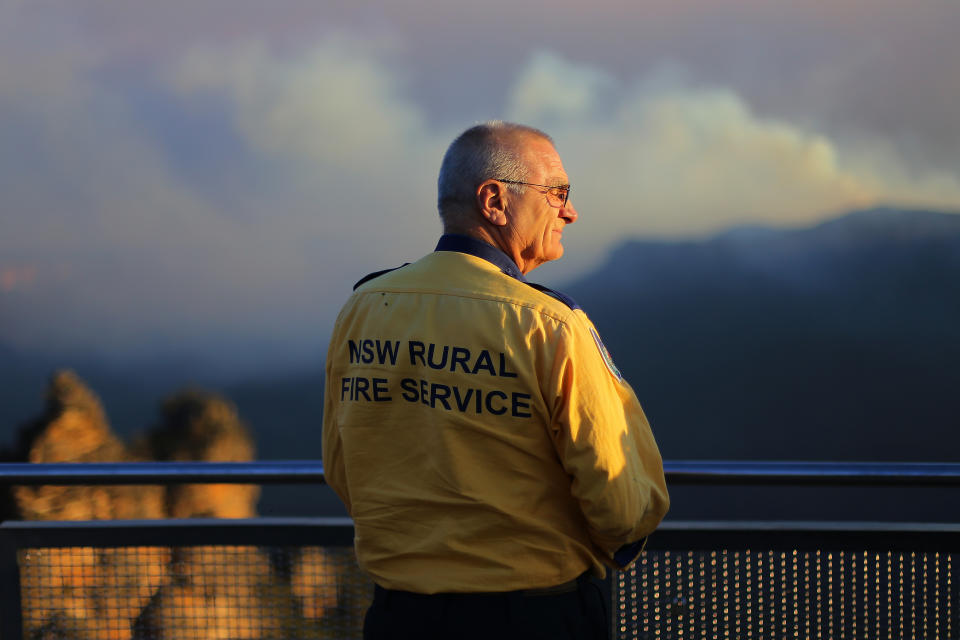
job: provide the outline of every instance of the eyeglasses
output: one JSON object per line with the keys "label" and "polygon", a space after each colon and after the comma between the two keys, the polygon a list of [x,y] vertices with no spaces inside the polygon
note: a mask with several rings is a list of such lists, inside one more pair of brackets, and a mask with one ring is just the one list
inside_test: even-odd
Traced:
{"label": "eyeglasses", "polygon": [[512,180],[498,179],[499,182],[522,185],[543,187],[547,189],[546,193],[548,202],[551,206],[559,208],[566,206],[568,200],[571,187],[569,184],[563,185],[545,185]]}

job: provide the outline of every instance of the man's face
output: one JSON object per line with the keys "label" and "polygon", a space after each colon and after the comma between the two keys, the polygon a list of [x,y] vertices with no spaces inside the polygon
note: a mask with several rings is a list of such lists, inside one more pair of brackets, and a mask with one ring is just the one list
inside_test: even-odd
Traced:
{"label": "man's face", "polygon": [[[564,207],[553,207],[548,201],[545,188],[536,186],[525,186],[522,196],[511,196],[508,221],[512,243],[519,254],[521,272],[526,273],[543,263],[560,258],[563,254],[562,235],[565,226],[574,222],[579,217],[570,200]],[[570,184],[563,166],[558,153],[550,142],[538,137],[531,137],[522,143],[529,173],[527,182],[549,186]]]}

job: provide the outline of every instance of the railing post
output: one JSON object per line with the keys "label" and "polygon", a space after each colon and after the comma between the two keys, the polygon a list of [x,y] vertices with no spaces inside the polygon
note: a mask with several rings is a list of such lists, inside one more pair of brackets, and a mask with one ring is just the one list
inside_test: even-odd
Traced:
{"label": "railing post", "polygon": [[0,595],[0,640],[21,640],[23,631],[20,573],[18,558],[18,548],[13,534],[0,526]]}

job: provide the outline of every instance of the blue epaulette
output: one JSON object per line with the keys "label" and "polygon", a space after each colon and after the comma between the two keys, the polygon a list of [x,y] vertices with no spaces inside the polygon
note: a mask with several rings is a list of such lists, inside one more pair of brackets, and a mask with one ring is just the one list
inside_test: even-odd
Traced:
{"label": "blue epaulette", "polygon": [[353,286],[353,290],[355,290],[362,285],[367,282],[380,276],[385,274],[397,270],[411,263],[404,263],[404,264],[394,268],[386,269],[374,272],[367,275],[362,278]]}
{"label": "blue epaulette", "polygon": [[527,281],[526,284],[564,303],[572,310],[581,309],[580,305],[571,297],[561,292],[552,289],[543,285]]}

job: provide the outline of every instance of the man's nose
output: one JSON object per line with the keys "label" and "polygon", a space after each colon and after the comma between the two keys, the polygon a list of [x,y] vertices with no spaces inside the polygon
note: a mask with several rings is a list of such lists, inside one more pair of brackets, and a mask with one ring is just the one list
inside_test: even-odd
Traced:
{"label": "man's nose", "polygon": [[560,216],[566,221],[567,225],[576,221],[578,217],[578,213],[573,205],[572,201],[568,201],[561,209]]}

